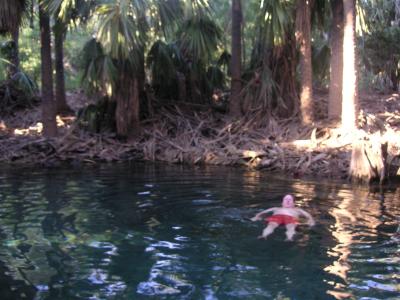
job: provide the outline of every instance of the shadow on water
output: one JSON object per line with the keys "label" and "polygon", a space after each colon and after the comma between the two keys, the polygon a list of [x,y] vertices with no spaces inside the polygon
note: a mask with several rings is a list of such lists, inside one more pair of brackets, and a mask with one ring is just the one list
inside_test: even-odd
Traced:
{"label": "shadow on water", "polygon": [[[398,299],[400,295],[400,258],[399,241],[400,189],[394,186],[376,190],[351,186],[342,182],[288,179],[283,176],[272,176],[262,172],[225,168],[196,168],[181,166],[137,164],[129,166],[105,166],[89,168],[67,168],[59,170],[3,169],[0,173],[0,277],[0,295],[3,299],[44,299],[384,299]],[[266,241],[256,239],[265,225],[248,221],[253,215],[263,209],[280,205],[282,196],[288,193],[295,194],[298,205],[312,214],[318,223],[314,228],[300,225],[294,242],[285,242],[284,228],[280,228]]]}

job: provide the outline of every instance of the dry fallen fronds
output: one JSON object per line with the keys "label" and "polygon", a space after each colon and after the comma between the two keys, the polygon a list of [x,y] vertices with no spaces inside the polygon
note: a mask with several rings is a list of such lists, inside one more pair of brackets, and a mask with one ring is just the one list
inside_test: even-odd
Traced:
{"label": "dry fallen fronds", "polygon": [[[176,163],[230,165],[243,165],[251,168],[283,171],[293,176],[312,175],[322,177],[346,178],[349,174],[349,170],[353,170],[351,174],[356,177],[362,177],[367,173],[369,178],[380,176],[382,172],[381,162],[388,163],[387,173],[397,173],[399,168],[400,140],[400,120],[396,115],[400,108],[397,102],[381,99],[384,103],[388,102],[386,111],[381,109],[382,103],[374,99],[372,105],[379,109],[377,114],[373,114],[373,108],[366,102],[359,118],[362,129],[356,135],[343,132],[338,128],[329,127],[321,121],[316,122],[314,126],[300,126],[298,122],[292,119],[278,120],[271,117],[264,127],[260,127],[257,113],[233,120],[225,116],[206,109],[196,112],[174,106],[164,107],[153,113],[152,118],[143,122],[141,132],[134,142],[126,142],[119,140],[112,133],[95,134],[82,131],[74,122],[74,118],[58,118],[59,138],[49,140],[45,139],[41,136],[39,123],[40,113],[39,109],[22,112],[12,118],[0,120],[0,161],[7,162],[53,164],[62,161],[76,161],[83,162],[133,160],[163,161]],[[354,160],[354,156],[362,158],[368,147],[387,142],[387,161],[381,160],[382,154],[371,155],[363,158],[364,163]],[[379,171],[363,170],[367,162]],[[326,105],[326,101],[321,99],[322,106]],[[320,106],[315,112],[323,111]]]}

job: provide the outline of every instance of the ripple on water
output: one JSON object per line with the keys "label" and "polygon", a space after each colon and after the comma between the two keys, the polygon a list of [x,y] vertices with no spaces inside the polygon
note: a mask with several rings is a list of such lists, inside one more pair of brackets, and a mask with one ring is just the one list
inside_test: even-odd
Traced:
{"label": "ripple on water", "polygon": [[195,205],[208,205],[216,203],[217,203],[219,202],[214,200],[208,199],[195,199],[197,200],[192,200],[192,204]]}

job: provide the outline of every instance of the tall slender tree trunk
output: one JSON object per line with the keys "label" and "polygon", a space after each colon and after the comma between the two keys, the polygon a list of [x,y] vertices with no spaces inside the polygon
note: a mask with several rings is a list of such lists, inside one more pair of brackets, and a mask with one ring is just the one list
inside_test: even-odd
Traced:
{"label": "tall slender tree trunk", "polygon": [[296,17],[296,40],[299,46],[300,54],[299,60],[300,68],[300,108],[302,123],[305,124],[311,124],[313,120],[313,102],[312,79],[311,43],[311,0],[297,0]]}
{"label": "tall slender tree trunk", "polygon": [[[392,83],[392,91],[396,93],[398,92],[398,77],[397,70],[392,70],[390,73],[390,79]],[[392,62],[395,63],[393,64],[397,66],[397,63],[396,62]]]}
{"label": "tall slender tree trunk", "polygon": [[329,95],[328,108],[328,116],[330,119],[338,121],[340,119],[342,107],[342,93],[343,71],[343,0],[331,0],[331,7],[333,16],[330,40],[331,46],[330,75]]}
{"label": "tall slender tree trunk", "polygon": [[232,39],[231,50],[232,54],[231,61],[231,72],[232,76],[231,83],[230,110],[230,116],[239,116],[241,112],[240,93],[242,88],[241,81],[241,63],[242,41],[241,37],[242,19],[242,13],[241,0],[232,0]]}
{"label": "tall slender tree trunk", "polygon": [[342,102],[342,128],[347,131],[353,131],[356,127],[358,98],[357,85],[356,57],[355,48],[355,0],[343,0],[344,22],[343,54],[343,79]]}
{"label": "tall slender tree trunk", "polygon": [[55,65],[55,93],[57,113],[63,114],[67,114],[72,112],[71,108],[68,105],[66,99],[65,87],[64,64],[64,42],[66,30],[65,26],[59,21],[57,21],[53,28],[54,38]]}
{"label": "tall slender tree trunk", "polygon": [[17,27],[11,32],[13,43],[14,43],[13,52],[10,58],[10,61],[12,64],[9,69],[8,73],[9,78],[10,78],[16,74],[19,70],[20,65],[19,54],[19,27]]}
{"label": "tall slender tree trunk", "polygon": [[200,91],[199,84],[198,75],[196,70],[192,67],[189,72],[189,84],[190,90],[191,100],[193,103],[200,104],[202,100],[202,96]]}
{"label": "tall slender tree trunk", "polygon": [[40,28],[41,50],[41,68],[42,88],[41,86],[42,94],[42,114],[43,130],[44,136],[49,137],[53,137],[57,135],[56,115],[55,110],[55,104],[53,92],[52,64],[51,57],[51,35],[49,17],[43,8],[42,3],[39,6],[39,20]]}

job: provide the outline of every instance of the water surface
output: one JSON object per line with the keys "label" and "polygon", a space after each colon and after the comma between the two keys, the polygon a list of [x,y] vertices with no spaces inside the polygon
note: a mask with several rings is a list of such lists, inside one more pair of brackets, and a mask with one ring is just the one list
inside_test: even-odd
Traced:
{"label": "water surface", "polygon": [[[129,166],[82,167],[44,170],[3,168],[0,172],[0,299],[274,299],[400,299],[400,237],[396,238],[400,213],[400,189],[393,187],[378,189],[357,188],[338,182],[307,180],[295,180],[262,172],[225,168],[197,168],[163,165],[134,164]],[[263,209],[279,205],[281,197],[287,193],[293,193],[298,200],[297,204],[315,217],[317,223],[316,227],[299,226],[295,242],[285,242],[284,230],[280,228],[266,241],[256,239],[264,227],[261,222],[252,222],[247,219]]]}

